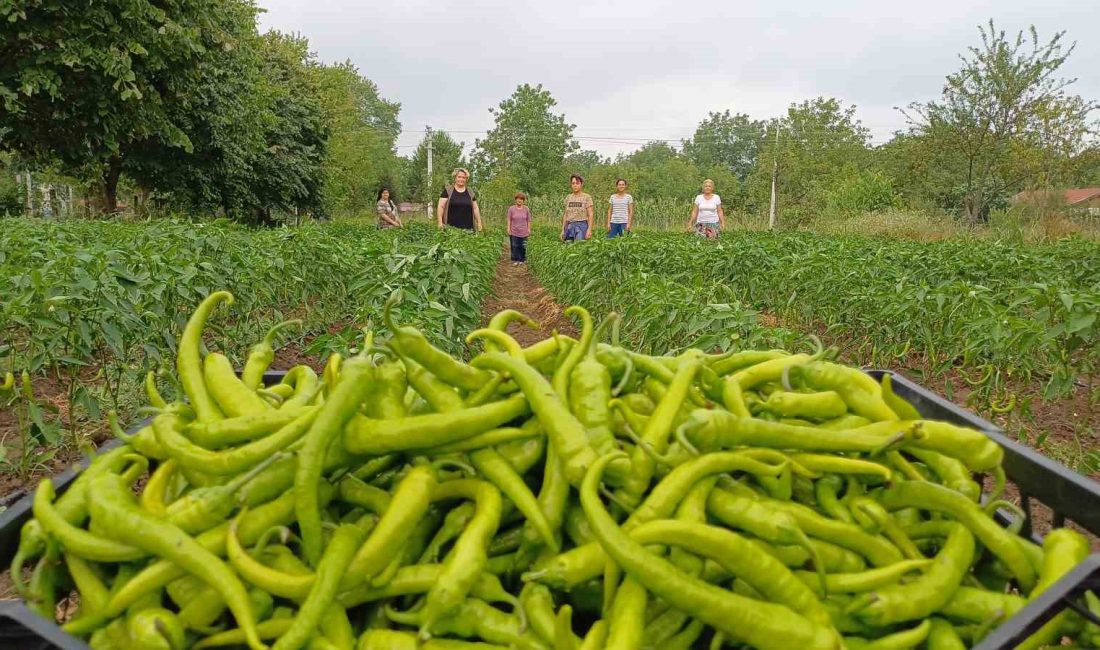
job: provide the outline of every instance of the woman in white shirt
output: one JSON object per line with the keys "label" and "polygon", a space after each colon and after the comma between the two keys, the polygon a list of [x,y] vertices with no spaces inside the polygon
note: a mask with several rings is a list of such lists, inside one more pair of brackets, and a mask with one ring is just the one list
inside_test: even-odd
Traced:
{"label": "woman in white shirt", "polygon": [[694,230],[697,235],[709,239],[714,239],[718,238],[720,231],[725,228],[725,218],[721,202],[720,196],[714,193],[714,182],[710,179],[706,179],[702,186],[702,193],[695,198],[687,227],[688,231]]}

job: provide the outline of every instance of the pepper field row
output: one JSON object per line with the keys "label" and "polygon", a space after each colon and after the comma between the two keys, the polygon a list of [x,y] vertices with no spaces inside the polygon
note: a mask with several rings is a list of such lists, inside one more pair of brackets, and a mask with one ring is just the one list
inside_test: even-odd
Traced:
{"label": "pepper field row", "polygon": [[[230,342],[254,340],[275,323],[287,317],[302,318],[305,327],[287,332],[283,336],[312,335],[312,344],[305,352],[319,358],[334,350],[344,350],[358,334],[349,324],[367,321],[396,287],[405,292],[401,316],[425,328],[450,352],[462,350],[459,334],[473,326],[480,316],[480,300],[489,290],[499,251],[497,242],[453,232],[441,233],[420,223],[398,231],[379,231],[371,225],[329,224],[283,229],[250,229],[227,222],[192,222],[161,220],[138,223],[108,221],[4,219],[0,224],[0,371],[57,377],[64,388],[61,412],[70,415],[65,423],[51,404],[30,394],[18,402],[23,448],[16,471],[28,471],[45,459],[33,451],[38,444],[53,446],[76,437],[81,419],[97,420],[108,408],[125,412],[134,407],[146,370],[163,370],[171,363],[177,344],[174,335],[186,318],[189,307],[215,287],[231,283],[235,288],[234,318],[224,323],[222,331]],[[239,363],[245,347],[228,345],[229,358]]]}
{"label": "pepper field row", "polygon": [[[643,348],[692,345],[699,339],[708,347],[722,342],[703,338],[708,332],[684,327],[685,318],[668,308],[666,319],[635,320],[652,301],[679,293],[697,298],[696,305],[679,304],[698,322],[751,312],[747,306],[764,310],[789,327],[815,331],[818,327],[852,342],[857,357],[870,364],[890,366],[915,357],[931,377],[957,366],[972,374],[973,383],[989,403],[1004,405],[1012,400],[1002,391],[1010,379],[1043,385],[1047,399],[1065,396],[1081,385],[1091,386],[1100,365],[1100,244],[1072,238],[1052,245],[1015,245],[985,240],[926,243],[803,233],[728,231],[719,242],[705,242],[683,234],[642,232],[612,241],[594,239],[581,246],[562,246],[549,231],[531,238],[531,267],[542,283],[563,300],[624,313],[624,327]],[[742,317],[742,336],[751,338],[751,318]],[[585,269],[588,283],[577,283],[572,270]]]}
{"label": "pepper field row", "polygon": [[[123,446],[100,454],[60,497],[49,480],[41,482],[11,566],[13,581],[28,605],[49,619],[70,588],[79,593],[80,610],[62,629],[87,640],[93,649],[234,647],[331,650],[617,649],[723,647],[823,649],[967,648],[1070,572],[1090,552],[1085,536],[1066,528],[1053,529],[1038,546],[992,517],[1005,486],[1004,448],[980,431],[924,418],[883,379],[831,361],[834,351],[747,350],[712,355],[691,347],[675,356],[650,356],[620,344],[616,313],[596,325],[583,307],[565,310],[580,320],[580,338],[556,336],[524,349],[505,331],[527,316],[505,310],[465,338],[485,348],[468,363],[447,354],[416,328],[395,322],[394,295],[354,356],[331,355],[321,376],[300,365],[270,386],[260,383],[273,354],[266,340],[253,346],[239,377],[221,351],[202,352],[205,322],[234,297],[223,290],[204,299],[181,333],[175,366],[187,402],[164,400],[153,382],[147,388],[153,423],[123,438]],[[1036,648],[1069,637],[1086,645],[1100,641],[1100,627],[1068,611],[1050,620],[1024,644]],[[984,495],[973,473],[993,476],[993,492]],[[1085,602],[1100,615],[1100,599]]]}

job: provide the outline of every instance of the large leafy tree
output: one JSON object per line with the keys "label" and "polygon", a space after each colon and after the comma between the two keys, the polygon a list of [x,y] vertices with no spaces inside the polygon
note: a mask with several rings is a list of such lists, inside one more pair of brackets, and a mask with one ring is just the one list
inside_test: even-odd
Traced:
{"label": "large leafy tree", "polygon": [[483,139],[476,139],[473,160],[477,176],[484,179],[508,169],[515,176],[521,189],[531,194],[546,194],[561,191],[564,158],[579,148],[573,137],[574,125],[568,123],[563,114],[555,114],[553,110],[557,103],[549,91],[538,85],[523,84],[519,86],[511,96],[489,111],[494,117],[494,127]]}
{"label": "large leafy tree", "polygon": [[750,174],[755,165],[765,130],[765,122],[751,119],[748,115],[739,113],[732,114],[727,110],[721,113],[712,112],[700,123],[691,139],[685,141],[683,145],[684,154],[699,167],[704,168],[723,167],[743,180]]}
{"label": "large leafy tree", "polygon": [[249,12],[240,17],[240,34],[233,47],[214,50],[199,63],[198,70],[202,83],[194,85],[188,102],[172,106],[170,118],[188,138],[190,147],[164,147],[159,141],[149,140],[133,143],[123,161],[123,172],[141,187],[152,189],[178,207],[197,211],[220,209],[227,215],[240,215],[258,204],[254,166],[258,157],[268,153],[267,131],[274,125],[273,98],[267,91],[262,38],[255,30],[251,8],[241,6]]}
{"label": "large leafy tree", "polygon": [[398,119],[400,104],[388,101],[382,97],[376,84],[364,77],[349,60],[336,65],[311,67],[325,121],[329,131],[323,167],[323,198],[326,211],[352,212],[372,206],[378,189],[382,185],[389,186],[396,194],[402,181],[400,164],[394,148],[401,129]]}
{"label": "large leafy tree", "polygon": [[1034,27],[1011,38],[990,23],[979,29],[982,43],[961,56],[962,69],[947,76],[940,100],[911,104],[905,113],[911,122],[912,147],[906,151],[931,167],[947,170],[956,181],[954,186],[936,185],[939,194],[958,200],[955,207],[970,221],[983,220],[990,207],[1012,192],[1080,174],[1075,165],[1088,146],[1089,114],[1098,106],[1067,91],[1073,81],[1056,75],[1075,47],[1064,43],[1064,32],[1056,33],[1049,41],[1041,42]]}
{"label": "large leafy tree", "polygon": [[[624,164],[622,171],[630,184],[631,190],[636,196],[647,197],[677,198],[687,200],[697,195],[706,173],[666,142],[651,142],[621,159]],[[720,187],[722,192],[732,192],[735,188],[731,186],[731,179],[715,178],[716,187]]]}
{"label": "large leafy tree", "polygon": [[747,198],[752,209],[766,210],[770,202],[771,179],[774,166],[778,162],[778,194],[782,204],[811,211],[820,208],[830,187],[842,179],[847,179],[870,164],[869,131],[855,118],[855,106],[843,106],[838,99],[820,97],[789,105],[786,116],[768,121],[766,128],[767,134],[762,143],[757,164],[749,179]]}
{"label": "large leafy tree", "polygon": [[431,179],[427,173],[427,154],[429,137],[426,133],[415,150],[405,170],[404,190],[407,196],[419,202],[435,204],[435,200],[451,178],[452,171],[458,167],[465,167],[465,160],[463,156],[464,143],[455,141],[449,134],[443,131],[433,131],[431,135],[433,168]]}
{"label": "large leafy tree", "polygon": [[82,4],[76,14],[71,3],[60,0],[15,0],[0,3],[0,23],[5,24],[5,36],[0,42],[0,130],[7,129],[6,144],[31,160],[58,160],[70,169],[94,169],[103,182],[105,210],[113,211],[117,206],[116,191],[127,157],[140,148],[146,156],[152,148],[192,150],[194,144],[178,120],[205,82],[203,62],[235,47],[254,30],[255,6],[247,0],[183,0],[167,3],[144,0],[105,0]]}
{"label": "large leafy tree", "polygon": [[578,173],[582,175],[588,174],[601,166],[609,164],[611,160],[601,156],[597,151],[586,149],[576,151],[566,156],[563,162],[564,168],[571,173]]}
{"label": "large leafy tree", "polygon": [[270,114],[264,129],[265,150],[257,153],[252,162],[252,179],[254,184],[253,213],[259,222],[271,222],[273,210],[291,211],[297,209],[316,213],[323,211],[322,191],[327,138],[330,132],[320,100],[320,89],[309,69],[312,64],[306,39],[270,31],[262,40],[263,82],[260,90],[270,101]]}
{"label": "large leafy tree", "polygon": [[686,202],[699,193],[703,179],[709,178],[715,182],[716,189],[728,205],[735,205],[740,189],[738,180],[733,173],[721,166],[701,168],[666,142],[656,141],[647,143],[632,153],[620,155],[614,161],[591,168],[585,187],[595,195],[605,196],[615,190],[615,181],[619,178],[627,179],[629,192],[637,199],[678,199]]}

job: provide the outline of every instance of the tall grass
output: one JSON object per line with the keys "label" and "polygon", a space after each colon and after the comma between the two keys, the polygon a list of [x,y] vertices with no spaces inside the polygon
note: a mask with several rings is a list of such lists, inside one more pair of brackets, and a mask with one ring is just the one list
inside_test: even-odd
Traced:
{"label": "tall grass", "polygon": [[[673,199],[662,198],[656,199],[635,200],[635,226],[643,229],[666,230],[682,229],[686,226],[691,207],[690,203]],[[564,207],[565,196],[557,197],[544,196],[530,197],[527,202],[535,223],[551,226],[560,226]],[[480,206],[483,220],[488,227],[503,227],[508,209],[511,204],[485,202]],[[597,228],[603,228],[607,220],[608,197],[593,195],[594,207],[594,217]]]}
{"label": "tall grass", "polygon": [[1038,243],[1055,241],[1071,236],[1077,236],[1088,239],[1100,239],[1100,219],[1074,218],[1058,213],[1032,214],[1017,210],[997,211],[991,214],[989,223],[975,224],[943,214],[901,209],[843,215],[824,213],[814,220],[801,224],[797,230],[840,236],[871,236],[927,242],[957,239],[992,239],[1016,243]]}
{"label": "tall grass", "polygon": [[[1100,240],[1100,218],[1069,215],[1055,211],[1042,212],[1013,208],[993,212],[987,224],[972,224],[944,213],[924,210],[900,209],[858,213],[823,210],[809,217],[801,216],[797,222],[786,218],[781,209],[777,224],[778,230],[793,230],[840,236],[859,235],[928,242],[958,239],[991,239],[1020,243],[1050,242],[1069,236]],[[667,231],[684,231],[692,208],[689,202],[670,198],[644,199],[635,201],[635,227],[640,230]],[[560,227],[565,196],[531,196],[527,202],[535,224],[553,228]],[[736,205],[726,205],[727,230],[769,230],[767,214],[741,212]],[[514,203],[485,200],[480,205],[482,217],[486,227],[493,230],[504,230],[507,210]],[[607,217],[606,197],[593,195],[596,230],[605,229]],[[430,217],[425,209],[401,215],[406,222],[434,222],[434,211]],[[354,217],[342,217],[342,221],[374,223],[374,212],[367,212]]]}

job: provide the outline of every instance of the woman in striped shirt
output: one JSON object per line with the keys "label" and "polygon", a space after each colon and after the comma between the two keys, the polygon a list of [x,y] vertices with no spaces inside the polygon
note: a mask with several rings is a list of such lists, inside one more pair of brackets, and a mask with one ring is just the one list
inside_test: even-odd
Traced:
{"label": "woman in striped shirt", "polygon": [[610,196],[607,216],[608,238],[615,238],[631,230],[633,221],[634,209],[633,199],[631,195],[626,193],[627,182],[621,178],[616,181],[616,193]]}

